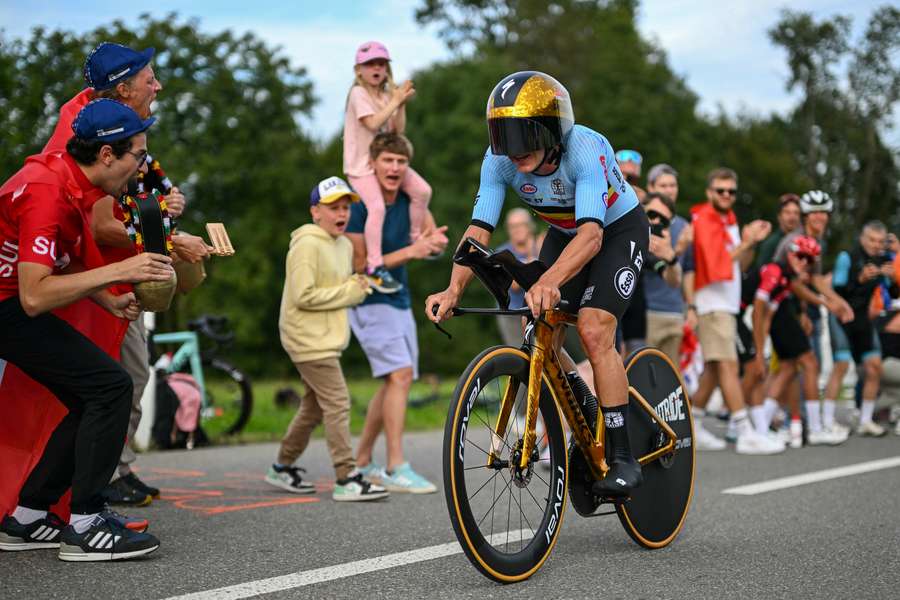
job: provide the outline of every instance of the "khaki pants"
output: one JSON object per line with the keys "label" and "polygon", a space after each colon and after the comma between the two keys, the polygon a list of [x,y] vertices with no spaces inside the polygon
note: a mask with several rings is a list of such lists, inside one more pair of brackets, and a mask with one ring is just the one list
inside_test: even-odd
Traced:
{"label": "khaki pants", "polygon": [[736,315],[724,312],[712,312],[698,316],[698,336],[702,351],[704,361],[737,361],[737,351],[736,347],[737,327]]}
{"label": "khaki pants", "polygon": [[647,344],[658,348],[672,360],[677,368],[680,363],[680,347],[683,335],[684,318],[681,314],[647,311]]}
{"label": "khaki pants", "polygon": [[338,358],[329,358],[295,364],[307,389],[297,413],[291,422],[281,444],[277,459],[280,464],[291,465],[296,461],[307,447],[312,432],[317,425],[324,422],[326,441],[331,456],[337,479],[344,479],[355,467],[349,428],[350,406],[350,397]]}
{"label": "khaki pants", "polygon": [[142,313],[137,319],[129,324],[121,349],[120,358],[120,363],[133,381],[133,395],[126,443],[123,448],[117,471],[113,476],[113,481],[132,472],[131,465],[137,458],[134,450],[131,445],[140,422],[142,414],[141,401],[142,396],[149,379],[149,355],[146,330],[144,324]]}

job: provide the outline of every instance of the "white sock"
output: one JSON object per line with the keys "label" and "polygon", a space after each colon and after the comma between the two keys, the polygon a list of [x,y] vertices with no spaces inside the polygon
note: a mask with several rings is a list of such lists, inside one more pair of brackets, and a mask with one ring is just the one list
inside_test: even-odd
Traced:
{"label": "white sock", "polygon": [[825,429],[829,429],[835,424],[835,415],[836,403],[834,400],[826,399],[822,401],[822,418],[823,426]]}
{"label": "white sock", "polygon": [[767,417],[767,411],[765,405],[759,405],[750,407],[750,415],[756,430],[761,435],[767,435],[769,428],[769,421]]}
{"label": "white sock", "polygon": [[732,413],[729,423],[729,429],[733,429],[739,435],[747,433],[753,430],[749,417],[748,411],[744,408]]}
{"label": "white sock", "polygon": [[774,398],[766,397],[762,406],[765,408],[767,421],[770,425],[779,407],[778,402]]}
{"label": "white sock", "polygon": [[701,419],[705,416],[706,412],[703,408],[693,407],[691,408],[692,415],[695,420]]}
{"label": "white sock", "polygon": [[805,403],[809,428],[811,432],[818,432],[822,430],[821,406],[819,400],[807,400]]}
{"label": "white sock", "polygon": [[33,509],[21,506],[17,506],[11,516],[22,525],[28,525],[44,518],[48,515],[47,511]]}
{"label": "white sock", "polygon": [[72,513],[70,516],[69,524],[74,528],[77,533],[81,534],[85,532],[89,529],[92,522],[99,513],[85,514],[78,514]]}
{"label": "white sock", "polygon": [[875,400],[868,400],[864,399],[861,406],[860,421],[861,424],[864,423],[872,422],[875,404]]}

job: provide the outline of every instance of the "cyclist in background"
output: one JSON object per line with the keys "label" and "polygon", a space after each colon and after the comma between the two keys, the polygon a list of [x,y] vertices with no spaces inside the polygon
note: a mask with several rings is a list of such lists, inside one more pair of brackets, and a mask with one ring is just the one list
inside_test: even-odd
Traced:
{"label": "cyclist in background", "polygon": [[[565,300],[560,308],[578,314],[578,331],[592,367],[610,443],[614,451],[609,472],[600,484],[603,494],[624,495],[642,482],[641,467],[631,454],[627,430],[628,385],[623,364],[615,348],[616,325],[629,305],[648,251],[649,224],[635,194],[618,167],[613,148],[603,135],[576,123],[568,91],[554,78],[536,71],[522,71],[503,78],[491,92],[486,108],[490,145],[482,163],[480,184],[471,223],[463,235],[487,245],[499,219],[507,185],[512,186],[521,200],[551,226],[538,258],[550,267],[526,293],[525,300],[535,317]],[[448,288],[426,299],[426,316],[436,323],[449,318],[473,275],[470,269],[454,264]],[[564,368],[571,372],[576,368],[569,357],[561,353]]]}

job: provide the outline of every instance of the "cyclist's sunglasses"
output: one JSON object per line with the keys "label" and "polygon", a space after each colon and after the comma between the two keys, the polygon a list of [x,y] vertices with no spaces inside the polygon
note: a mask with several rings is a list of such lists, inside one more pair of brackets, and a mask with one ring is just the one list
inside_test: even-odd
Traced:
{"label": "cyclist's sunglasses", "polygon": [[634,150],[627,149],[625,150],[621,150],[616,153],[615,157],[618,162],[631,162],[635,163],[639,165],[642,163],[642,158],[641,154]]}
{"label": "cyclist's sunglasses", "polygon": [[736,196],[737,192],[737,188],[713,188],[713,190],[717,195],[722,196],[728,195],[731,196]]}

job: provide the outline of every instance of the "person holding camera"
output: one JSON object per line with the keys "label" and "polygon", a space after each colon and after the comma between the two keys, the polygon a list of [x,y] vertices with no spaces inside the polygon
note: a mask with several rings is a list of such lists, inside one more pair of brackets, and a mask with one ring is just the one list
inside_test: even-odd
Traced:
{"label": "person holding camera", "polygon": [[838,255],[834,269],[832,283],[835,291],[848,302],[854,313],[853,319],[840,325],[849,340],[852,357],[857,366],[862,366],[864,373],[861,411],[857,434],[864,436],[880,437],[886,433],[886,429],[872,420],[882,371],[881,349],[875,327],[870,317],[868,307],[876,288],[883,283],[889,285],[894,278],[894,266],[885,251],[886,227],[879,221],[870,221],[863,227],[857,248],[849,252],[843,251]]}

